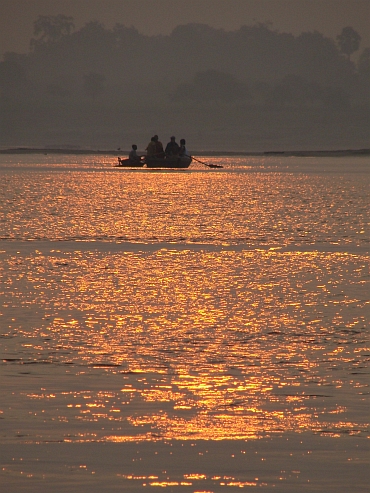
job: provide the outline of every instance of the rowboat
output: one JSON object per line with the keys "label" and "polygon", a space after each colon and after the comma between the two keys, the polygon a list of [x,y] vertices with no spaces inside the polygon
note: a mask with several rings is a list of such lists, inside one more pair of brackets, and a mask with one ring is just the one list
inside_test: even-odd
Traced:
{"label": "rowboat", "polygon": [[167,156],[166,158],[150,157],[145,156],[144,159],[147,168],[180,168],[184,169],[189,167],[192,161],[192,156],[170,156],[172,157]]}

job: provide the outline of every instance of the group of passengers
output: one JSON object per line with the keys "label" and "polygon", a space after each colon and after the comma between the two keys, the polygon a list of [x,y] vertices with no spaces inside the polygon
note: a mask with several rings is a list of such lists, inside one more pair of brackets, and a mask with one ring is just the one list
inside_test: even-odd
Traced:
{"label": "group of passengers", "polygon": [[[172,136],[165,149],[164,150],[163,145],[159,139],[158,135],[154,135],[151,139],[146,149],[147,154],[146,155],[147,158],[169,158],[189,156],[190,157],[186,147],[186,143],[185,139],[180,139],[180,146],[176,141],[175,136]],[[137,145],[133,144],[132,149],[129,154],[129,161],[136,162],[141,160],[141,157],[137,153]]]}
{"label": "group of passengers", "polygon": [[147,153],[147,157],[160,158],[167,158],[176,157],[189,156],[186,147],[186,143],[185,139],[180,139],[180,146],[176,141],[175,136],[171,136],[170,140],[164,149],[162,144],[158,137],[158,135],[154,135],[148,145],[146,149]]}

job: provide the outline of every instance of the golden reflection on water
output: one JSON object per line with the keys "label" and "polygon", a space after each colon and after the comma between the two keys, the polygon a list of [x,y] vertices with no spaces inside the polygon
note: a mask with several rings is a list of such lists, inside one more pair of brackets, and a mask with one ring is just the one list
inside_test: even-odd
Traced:
{"label": "golden reflection on water", "polygon": [[[368,436],[368,289],[368,238],[365,233],[368,223],[368,181],[363,173],[278,173],[279,161],[261,157],[242,161],[245,172],[235,171],[241,162],[231,158],[222,172],[138,172],[102,169],[110,162],[102,158],[99,170],[80,169],[93,165],[91,156],[81,164],[69,160],[64,166],[55,158],[51,172],[42,163],[28,172],[11,167],[3,173],[0,217],[1,339],[2,398],[3,441],[123,441],[256,439],[264,435],[309,431],[330,436],[355,435]],[[167,486],[166,478],[145,478],[153,486]],[[218,478],[229,486],[236,478]],[[296,165],[285,160],[290,170]],[[258,172],[248,172],[258,166]]]}
{"label": "golden reflection on water", "polygon": [[311,431],[333,435],[366,433],[368,426],[365,408],[367,386],[361,374],[368,352],[364,330],[368,305],[365,282],[367,278],[365,257],[359,254],[317,252],[281,252],[273,250],[219,250],[164,249],[153,251],[106,252],[97,250],[53,251],[46,253],[37,250],[22,257],[16,254],[2,254],[6,283],[3,318],[7,326],[3,359],[4,364],[39,365],[49,365],[75,375],[76,381],[86,381],[86,388],[77,390],[35,390],[21,393],[18,399],[26,401],[35,419],[51,423],[39,433],[46,439],[62,435],[65,441],[105,441],[120,442],[140,440],[189,439],[221,440],[230,439],[254,439],[264,434]]}
{"label": "golden reflection on water", "polygon": [[330,179],[323,179],[323,175],[314,175],[274,173],[175,173],[171,172],[149,173],[127,173],[66,171],[49,172],[42,170],[27,174],[14,173],[3,182],[4,208],[0,212],[1,238],[23,240],[30,239],[69,240],[142,241],[146,242],[161,241],[205,243],[243,243],[257,245],[277,245],[327,243],[344,245],[366,243],[368,191],[367,182],[362,175],[352,175],[350,184],[343,175],[330,175]]}

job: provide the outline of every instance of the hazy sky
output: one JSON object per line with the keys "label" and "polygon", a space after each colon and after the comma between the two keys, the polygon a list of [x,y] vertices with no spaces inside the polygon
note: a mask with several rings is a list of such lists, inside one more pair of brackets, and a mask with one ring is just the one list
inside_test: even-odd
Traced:
{"label": "hazy sky", "polygon": [[103,23],[109,29],[117,23],[136,27],[140,32],[150,34],[169,34],[175,26],[192,22],[203,23],[228,30],[238,29],[242,25],[250,25],[256,22],[271,21],[276,30],[298,34],[304,31],[316,30],[334,39],[342,28],[349,25],[356,29],[362,37],[361,49],[370,45],[370,0],[0,0],[0,57],[5,51],[28,52],[30,40],[33,34],[33,23],[39,15],[52,15],[65,14],[74,18],[76,29],[80,28],[88,21],[97,20]]}

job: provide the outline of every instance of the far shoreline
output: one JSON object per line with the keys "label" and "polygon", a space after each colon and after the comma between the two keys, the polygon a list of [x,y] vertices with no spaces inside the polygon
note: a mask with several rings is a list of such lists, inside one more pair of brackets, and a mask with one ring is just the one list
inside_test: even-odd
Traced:
{"label": "far shoreline", "polygon": [[[194,151],[193,156],[211,156],[215,157],[220,156],[285,156],[308,157],[330,157],[353,156],[370,156],[370,148],[362,149],[315,150],[287,151],[262,151],[258,152],[238,151]],[[57,154],[80,155],[111,155],[113,156],[128,155],[129,151],[119,149],[115,150],[83,149],[57,147],[53,148],[35,148],[34,147],[13,147],[0,149],[0,154]]]}

